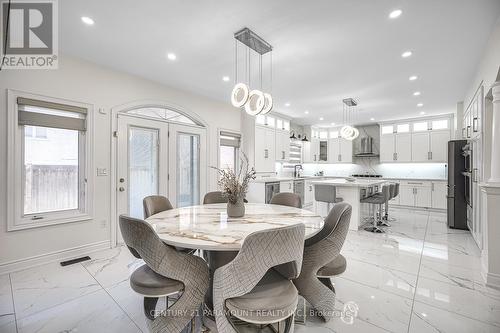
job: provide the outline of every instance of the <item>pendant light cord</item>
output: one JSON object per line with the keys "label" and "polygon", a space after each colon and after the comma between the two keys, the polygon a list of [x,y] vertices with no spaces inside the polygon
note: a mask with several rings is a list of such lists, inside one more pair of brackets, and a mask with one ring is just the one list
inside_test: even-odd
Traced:
{"label": "pendant light cord", "polygon": [[5,28],[4,45],[3,52],[2,61],[0,65],[0,72],[3,68],[7,53],[6,48],[7,50],[7,43],[9,34],[10,18],[11,4],[11,0],[9,0],[7,10],[7,15],[5,24]]}

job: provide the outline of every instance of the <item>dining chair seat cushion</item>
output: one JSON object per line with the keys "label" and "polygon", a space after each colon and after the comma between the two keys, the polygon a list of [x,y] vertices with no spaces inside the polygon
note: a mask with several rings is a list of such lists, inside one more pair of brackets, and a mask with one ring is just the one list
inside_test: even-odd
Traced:
{"label": "dining chair seat cushion", "polygon": [[330,277],[342,274],[346,269],[347,263],[345,257],[340,254],[335,258],[335,259],[326,265],[321,268],[320,269],[317,274],[318,277]]}
{"label": "dining chair seat cushion", "polygon": [[135,292],[147,297],[158,297],[165,296],[180,292],[184,289],[184,285],[179,281],[167,278],[155,272],[147,265],[143,265],[135,270],[130,277],[130,285]]}
{"label": "dining chair seat cushion", "polygon": [[239,297],[227,299],[225,303],[227,308],[233,316],[239,319],[250,323],[259,324],[274,323],[286,319],[295,312],[298,300],[298,291],[292,282],[284,278],[277,272],[270,270],[266,274],[262,280],[253,288],[251,292]]}
{"label": "dining chair seat cushion", "polygon": [[345,200],[341,197],[336,197],[335,203],[339,203],[344,201]]}
{"label": "dining chair seat cushion", "polygon": [[361,199],[360,202],[364,203],[377,204],[384,204],[386,201],[385,197],[380,193],[377,193],[373,195],[366,198]]}

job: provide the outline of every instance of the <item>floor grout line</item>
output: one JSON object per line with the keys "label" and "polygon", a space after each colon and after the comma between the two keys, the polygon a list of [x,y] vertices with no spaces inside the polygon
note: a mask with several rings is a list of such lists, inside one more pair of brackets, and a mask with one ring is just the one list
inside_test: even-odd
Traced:
{"label": "floor grout line", "polygon": [[415,285],[415,290],[413,296],[412,305],[411,307],[409,320],[408,324],[408,328],[407,332],[409,333],[410,331],[411,323],[413,315],[413,311],[417,294],[418,285],[420,274],[420,269],[421,269],[424,252],[425,245],[425,241],[427,234],[430,218],[430,211],[427,216],[426,231],[425,229],[424,239],[422,245],[422,246],[419,265]]}
{"label": "floor grout line", "polygon": [[13,309],[14,319],[16,330],[17,333],[18,331],[17,316],[16,311],[14,298],[13,291],[12,278],[10,273],[8,274],[9,278],[11,292],[11,296]]}
{"label": "floor grout line", "polygon": [[79,263],[92,277],[106,293],[113,301],[123,312],[131,321],[137,328],[139,331],[144,333],[143,331],[133,319],[117,301],[108,291],[88,270],[82,263]]}

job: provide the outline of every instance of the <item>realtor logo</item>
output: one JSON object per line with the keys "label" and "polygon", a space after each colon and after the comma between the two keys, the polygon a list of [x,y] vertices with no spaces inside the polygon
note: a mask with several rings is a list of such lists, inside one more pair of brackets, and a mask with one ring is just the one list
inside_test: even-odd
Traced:
{"label": "realtor logo", "polygon": [[56,69],[58,65],[57,8],[57,2],[53,0],[38,1],[18,0],[13,2],[4,1],[1,6],[2,12],[2,69]]}

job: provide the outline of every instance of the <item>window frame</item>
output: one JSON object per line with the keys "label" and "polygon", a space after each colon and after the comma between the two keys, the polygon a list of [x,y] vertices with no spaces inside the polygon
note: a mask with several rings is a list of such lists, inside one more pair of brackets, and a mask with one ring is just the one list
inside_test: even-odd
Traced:
{"label": "window frame", "polygon": [[[68,223],[92,220],[94,215],[93,192],[94,186],[93,171],[93,105],[84,103],[43,96],[9,89],[7,93],[7,127],[8,133],[7,140],[8,144],[7,187],[8,192],[7,199],[7,232]],[[18,97],[26,98],[79,107],[87,109],[86,123],[87,127],[85,132],[80,132],[78,141],[79,155],[78,209],[65,210],[24,215],[24,193],[25,189],[24,154],[25,150],[24,143],[24,127],[18,125],[18,106],[17,101]],[[39,216],[43,219],[33,219],[33,216]]]}
{"label": "window frame", "polygon": [[[239,136],[240,138],[240,146],[238,147],[232,147],[235,148],[234,160],[235,172],[239,169],[240,160],[239,158],[241,150],[242,149],[241,144],[242,136],[240,132],[232,130],[230,130],[219,128],[218,131],[218,137],[217,157],[218,155],[217,164],[219,169],[224,169],[221,165],[221,148],[222,146],[227,147],[231,147],[231,146],[224,145],[220,144],[222,143],[221,136],[221,132],[225,132],[229,134],[233,134],[235,136]],[[220,178],[220,175],[218,175],[218,178]]]}

